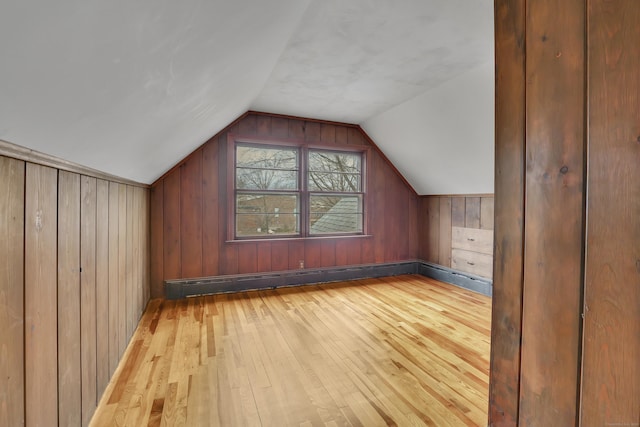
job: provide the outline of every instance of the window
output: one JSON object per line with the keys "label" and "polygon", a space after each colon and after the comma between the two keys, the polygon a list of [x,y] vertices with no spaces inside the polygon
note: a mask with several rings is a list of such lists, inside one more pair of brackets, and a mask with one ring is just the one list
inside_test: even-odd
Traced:
{"label": "window", "polygon": [[233,174],[234,239],[280,237],[297,237],[362,234],[364,230],[364,200],[363,175],[365,155],[363,151],[334,150],[287,143],[282,145],[238,140],[234,146]]}

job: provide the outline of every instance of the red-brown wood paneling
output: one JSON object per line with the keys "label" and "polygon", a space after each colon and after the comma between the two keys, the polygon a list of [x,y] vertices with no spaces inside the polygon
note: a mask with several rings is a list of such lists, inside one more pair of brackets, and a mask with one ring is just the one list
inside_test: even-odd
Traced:
{"label": "red-brown wood paneling", "polygon": [[163,263],[164,259],[163,250],[164,233],[163,222],[164,202],[163,204],[164,188],[163,180],[150,190],[150,231],[151,245],[150,249],[151,263],[150,267],[151,281],[151,297],[156,298],[163,295],[163,282],[164,278]]}
{"label": "red-brown wood paneling", "polygon": [[24,301],[24,222],[25,162],[0,156],[0,329],[3,335],[3,354],[0,360],[0,403],[0,425],[13,426],[24,426],[24,420]]}
{"label": "red-brown wood paneling", "polygon": [[587,247],[585,276],[584,327],[581,420],[584,427],[609,426],[640,426],[640,168],[640,38],[640,3],[633,0],[612,2],[595,0],[589,2],[588,21],[589,94],[588,105],[589,154],[587,236]]}
{"label": "red-brown wood paneling", "polygon": [[[203,259],[203,272],[204,276],[214,276],[219,274],[219,268],[218,264],[219,256],[219,249],[221,245],[221,239],[219,233],[219,189],[218,176],[220,172],[219,166],[218,145],[218,141],[215,137],[203,147]],[[271,129],[270,122],[268,129]],[[258,128],[263,129],[264,125]]]}
{"label": "red-brown wood paneling", "polygon": [[202,240],[203,236],[202,229],[203,216],[202,191],[202,150],[196,150],[181,167],[180,198],[180,215],[181,269],[180,277],[202,277]]}
{"label": "red-brown wood paneling", "polygon": [[24,295],[25,335],[25,403],[26,425],[46,426],[58,419],[57,332],[57,238],[57,170],[53,168],[27,163],[26,169],[25,208],[25,291]]}
{"label": "red-brown wood paneling", "polygon": [[164,249],[163,254],[164,280],[180,278],[182,275],[181,264],[182,266],[181,249],[182,239],[180,233],[181,229],[180,218],[181,207],[180,198],[181,169],[177,168],[168,176],[164,180],[164,193],[163,197],[164,209],[163,222],[164,228],[163,239],[164,237],[163,247]]}
{"label": "red-brown wood paneling", "polygon": [[526,9],[523,1],[495,0],[496,50],[496,108],[495,183],[495,228],[492,321],[492,335],[489,403],[489,424],[493,427],[509,427],[517,425],[519,417],[520,355],[522,307],[524,227],[525,125],[525,51],[524,40]]}
{"label": "red-brown wood paneling", "polygon": [[289,243],[286,241],[274,241],[271,246],[271,271],[284,271],[289,269]]}
{"label": "red-brown wood paneling", "polygon": [[[228,175],[228,135],[295,139],[329,147],[341,144],[368,146],[369,140],[359,127],[259,113],[250,113],[231,126],[211,139],[153,185],[152,197],[156,203],[162,203],[162,215],[152,216],[152,227],[156,234],[151,236],[154,242],[162,241],[163,278],[154,279],[154,290],[161,291],[159,285],[163,280],[186,277],[277,271],[299,268],[301,260],[306,268],[313,268],[415,259],[420,245],[418,236],[417,196],[377,150],[370,150],[368,156],[366,213],[370,237],[288,239],[269,241],[242,241],[228,242],[230,230],[227,218],[230,214],[227,183]],[[159,260],[160,254],[152,250],[151,256]],[[157,191],[162,191],[162,198],[153,196]],[[406,238],[413,232],[413,238]]]}
{"label": "red-brown wood paneling", "polygon": [[57,301],[58,307],[58,390],[59,394],[58,409],[58,421],[60,425],[78,426],[82,423],[81,370],[81,327],[80,218],[81,206],[80,175],[60,170],[58,180],[58,295]]}

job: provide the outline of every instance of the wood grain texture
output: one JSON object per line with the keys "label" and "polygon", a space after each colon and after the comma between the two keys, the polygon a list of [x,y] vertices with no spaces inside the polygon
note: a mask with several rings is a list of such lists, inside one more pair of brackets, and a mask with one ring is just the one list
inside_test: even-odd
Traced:
{"label": "wood grain texture", "polygon": [[428,230],[426,234],[428,238],[426,256],[425,260],[431,262],[438,264],[439,263],[440,245],[440,198],[427,198],[427,221],[426,226]]}
{"label": "wood grain texture", "polygon": [[163,295],[163,282],[164,274],[163,263],[164,259],[163,250],[164,235],[163,222],[163,194],[164,190],[163,180],[150,189],[150,213],[151,265],[151,298],[157,298]]}
{"label": "wood grain texture", "polygon": [[80,233],[81,194],[80,185],[80,175],[70,172],[60,171],[58,178],[58,285],[57,293],[58,315],[58,390],[59,394],[58,409],[58,425],[78,426],[82,425],[81,360],[81,334]]}
{"label": "wood grain texture", "polygon": [[97,343],[96,328],[96,264],[97,188],[97,182],[95,178],[82,176],[80,184],[81,197],[80,228],[80,259],[81,263],[80,322],[81,373],[82,405],[82,425],[88,425],[97,403],[97,371],[96,362],[97,358],[96,347]]}
{"label": "wood grain texture", "polygon": [[[526,65],[527,84],[526,105],[526,148],[527,170],[525,182],[525,246],[520,401],[520,425],[574,425],[578,414],[578,369],[580,358],[584,196],[584,169],[585,147],[584,118],[585,80],[585,1],[572,0],[563,2],[547,1],[528,3],[528,21],[526,37],[527,60]],[[548,103],[551,95],[555,102]]]}
{"label": "wood grain texture", "polygon": [[[96,346],[96,402],[104,391],[110,378],[109,365],[109,249],[109,182],[97,179],[96,224]],[[140,187],[138,191],[147,191]]]}
{"label": "wood grain texture", "polygon": [[465,227],[470,228],[480,228],[480,222],[481,208],[480,204],[481,198],[479,197],[466,197],[465,204]]}
{"label": "wood grain texture", "polygon": [[451,245],[455,248],[473,251],[489,255],[493,255],[493,234],[492,230],[487,230],[472,228],[452,227],[452,232]]}
{"label": "wood grain texture", "polygon": [[455,287],[418,276],[396,277],[258,292],[201,297],[178,301],[151,301],[130,346],[92,422],[93,426],[119,425],[276,425],[280,426],[333,425],[355,426],[396,425],[479,426],[486,422],[489,340],[490,299]]}
{"label": "wood grain texture", "polygon": [[26,170],[25,207],[25,368],[25,403],[26,425],[45,426],[58,419],[57,336],[57,306],[54,302],[57,296],[57,169],[27,163]]}
{"label": "wood grain texture", "polygon": [[452,226],[465,227],[466,203],[466,197],[462,196],[463,197],[457,196],[459,197],[452,197]]}
{"label": "wood grain texture", "polygon": [[[293,239],[287,241],[287,253],[280,257],[273,250],[272,242],[226,242],[229,237],[228,163],[227,152],[228,135],[292,139],[330,147],[340,144],[372,147],[362,130],[355,126],[257,113],[250,113],[235,124],[212,138],[153,185],[153,195],[161,191],[163,196],[151,195],[155,203],[162,203],[162,215],[158,214],[152,218],[154,245],[161,241],[162,256],[152,247],[153,284],[154,296],[163,295],[162,282],[167,279],[284,270],[298,267],[301,259],[306,266],[358,265],[366,263],[395,261],[416,258],[419,251],[417,197],[379,152],[372,149],[368,155],[367,188],[368,196],[365,212],[370,238],[341,238],[302,239],[302,246],[292,246]],[[156,277],[160,264],[163,270],[161,277]],[[402,237],[412,234],[411,240]]]}
{"label": "wood grain texture", "polygon": [[164,228],[163,237],[163,256],[164,280],[181,278],[181,239],[180,232],[181,228],[180,221],[180,215],[181,209],[180,196],[181,168],[178,168],[171,174],[164,179],[164,194],[163,199],[164,207],[163,224]]}
{"label": "wood grain texture", "polygon": [[119,306],[120,302],[119,293],[119,184],[111,182],[109,184],[109,297],[109,326],[108,331],[109,379],[114,372],[120,359],[119,336]]}
{"label": "wood grain texture", "polygon": [[15,426],[23,426],[25,422],[24,417],[24,393],[25,389],[24,376],[24,259],[24,225],[25,162],[0,156],[0,329],[2,333],[0,344],[0,400],[0,425]]}
{"label": "wood grain texture", "polygon": [[494,228],[494,197],[481,197],[480,229],[493,230]]}
{"label": "wood grain texture", "polygon": [[489,400],[489,425],[493,427],[508,427],[517,425],[519,418],[520,360],[523,278],[524,216],[525,138],[525,32],[526,10],[524,1],[495,0],[496,109],[495,182],[495,230],[492,329],[491,362]]}
{"label": "wood grain texture", "polygon": [[127,253],[126,249],[127,245],[127,186],[120,184],[118,188],[118,287],[118,357],[122,357],[128,343],[127,328],[127,316],[126,312],[127,302],[127,284],[126,280],[127,274]]}
{"label": "wood grain texture", "polygon": [[640,3],[628,0],[612,3],[600,0],[590,2],[588,13],[589,67],[588,97],[589,163],[588,185],[587,250],[586,255],[581,419],[583,426],[621,425],[640,426],[640,264],[640,223],[637,216],[640,211],[640,173],[638,166],[640,159],[640,81],[638,71],[640,64],[640,29],[637,24],[640,20]]}
{"label": "wood grain texture", "polygon": [[[203,218],[203,205],[202,198],[203,180],[202,162],[203,158],[202,150],[196,150],[181,167],[180,184],[180,243],[182,264],[181,265],[181,277],[202,277],[203,273],[202,264],[203,253],[202,246],[203,232],[202,228]],[[252,120],[250,128],[255,132],[255,120]],[[240,123],[248,123],[248,118]]]}
{"label": "wood grain texture", "polygon": [[451,267],[452,230],[452,197],[441,197],[440,200],[439,227],[439,234],[438,245],[439,251],[438,262],[439,264],[447,267]]}

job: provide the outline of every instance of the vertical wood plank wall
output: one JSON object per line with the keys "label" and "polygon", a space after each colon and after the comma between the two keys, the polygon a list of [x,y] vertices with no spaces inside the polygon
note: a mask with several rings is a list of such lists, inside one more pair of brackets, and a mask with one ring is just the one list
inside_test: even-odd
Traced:
{"label": "vertical wood plank wall", "polygon": [[611,1],[595,0],[590,2],[588,21],[588,128],[589,135],[588,154],[589,162],[586,242],[585,307],[581,416],[584,426],[619,425],[640,426],[640,118],[640,3],[633,0]]}
{"label": "vertical wood plank wall", "polygon": [[[79,426],[88,424],[98,401],[116,367],[149,297],[149,201],[147,189],[103,180],[0,156],[0,329],[2,333],[0,354],[0,425],[15,426],[57,425],[62,426]],[[132,319],[128,329],[121,333],[119,319]],[[131,195],[131,205],[121,204],[120,192]],[[119,294],[121,290],[135,297],[127,305]],[[131,217],[131,228],[120,229],[120,221],[126,222]]]}
{"label": "vertical wood plank wall", "polygon": [[570,425],[575,426],[640,426],[640,224],[640,173],[637,166],[640,159],[640,43],[640,3],[633,0],[552,1],[496,0],[496,24],[496,241],[490,385],[490,426]]}
{"label": "vertical wood plank wall", "polygon": [[301,260],[307,268],[389,262],[416,258],[418,250],[417,196],[376,149],[370,150],[367,174],[367,190],[370,237],[290,240],[255,242],[227,242],[227,135],[231,133],[244,136],[276,138],[296,138],[330,147],[336,144],[362,146],[371,146],[369,139],[358,127],[261,114],[250,113],[203,145],[151,187],[151,223],[152,249],[151,254],[152,296],[163,296],[163,281],[170,279],[297,269]]}
{"label": "vertical wood plank wall", "polygon": [[0,330],[3,338],[0,342],[0,403],[0,425],[13,426],[24,426],[25,407],[23,398],[25,389],[24,371],[24,213],[25,163],[20,161],[0,156]]}
{"label": "vertical wood plank wall", "polygon": [[464,195],[444,196],[439,195],[435,196],[423,196],[418,199],[418,226],[420,241],[418,252],[418,258],[433,263],[448,267],[452,265],[451,260],[452,246],[451,248],[452,227],[460,227],[493,230],[494,226],[494,197],[490,195]]}

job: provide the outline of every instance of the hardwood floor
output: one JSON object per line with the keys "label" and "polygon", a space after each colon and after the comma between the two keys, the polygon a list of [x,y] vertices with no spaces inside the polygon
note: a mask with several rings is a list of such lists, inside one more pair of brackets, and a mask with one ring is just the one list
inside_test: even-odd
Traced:
{"label": "hardwood floor", "polygon": [[420,276],[399,276],[388,278],[193,298],[179,301],[151,300],[117,371],[107,389],[92,421],[92,426],[177,426],[396,426],[483,426],[487,424],[490,320],[490,298]]}

